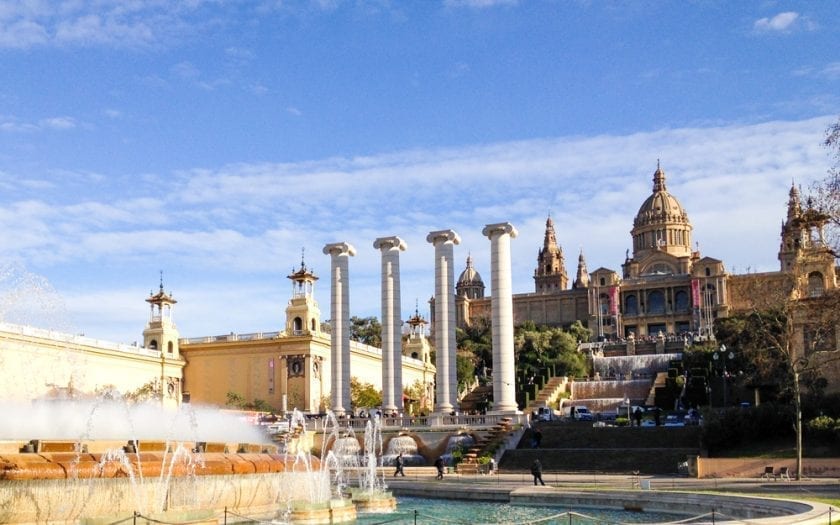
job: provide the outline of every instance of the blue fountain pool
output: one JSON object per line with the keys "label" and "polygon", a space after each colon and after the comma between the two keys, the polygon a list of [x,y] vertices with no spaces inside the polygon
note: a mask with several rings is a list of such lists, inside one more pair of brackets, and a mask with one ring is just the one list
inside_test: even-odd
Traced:
{"label": "blue fountain pool", "polygon": [[676,518],[674,514],[658,512],[637,512],[600,509],[581,509],[572,514],[571,521],[568,513],[571,509],[553,506],[542,506],[538,507],[514,505],[506,503],[430,499],[409,497],[399,497],[397,511],[389,514],[360,514],[356,522],[360,525],[391,524],[462,524],[466,525],[487,524],[520,524],[529,523],[575,525],[670,522]]}

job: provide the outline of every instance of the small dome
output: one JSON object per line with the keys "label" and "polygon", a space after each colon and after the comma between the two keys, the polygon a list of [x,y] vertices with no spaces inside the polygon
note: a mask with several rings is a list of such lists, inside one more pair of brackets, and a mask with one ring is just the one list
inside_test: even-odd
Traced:
{"label": "small dome", "polygon": [[479,285],[484,286],[482,278],[473,266],[471,255],[467,257],[466,267],[460,275],[456,284],[460,286]]}
{"label": "small dome", "polygon": [[639,227],[652,224],[671,223],[688,223],[688,218],[686,213],[677,199],[666,190],[665,181],[665,172],[658,166],[654,175],[653,182],[654,180],[653,193],[644,202],[641,206],[634,220],[634,227]]}

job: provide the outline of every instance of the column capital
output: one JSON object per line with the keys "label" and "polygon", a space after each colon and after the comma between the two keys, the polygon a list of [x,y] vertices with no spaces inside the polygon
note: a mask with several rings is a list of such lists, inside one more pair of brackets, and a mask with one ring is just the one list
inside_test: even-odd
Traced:
{"label": "column capital", "polygon": [[375,239],[373,245],[374,249],[385,250],[394,249],[398,249],[401,251],[405,251],[407,249],[407,245],[405,241],[397,236],[390,236],[386,237],[382,237]]}
{"label": "column capital", "polygon": [[355,256],[356,252],[355,248],[347,242],[339,242],[337,243],[332,243],[325,245],[323,249],[323,253],[327,255],[341,256],[342,255],[351,256]]}
{"label": "column capital", "polygon": [[427,242],[437,245],[438,243],[451,242],[456,245],[460,243],[460,237],[455,231],[450,229],[451,230],[444,230],[434,231],[430,232],[426,238]]}
{"label": "column capital", "polygon": [[491,239],[493,235],[509,234],[513,238],[518,237],[518,231],[511,223],[507,222],[491,224],[486,225],[481,233]]}

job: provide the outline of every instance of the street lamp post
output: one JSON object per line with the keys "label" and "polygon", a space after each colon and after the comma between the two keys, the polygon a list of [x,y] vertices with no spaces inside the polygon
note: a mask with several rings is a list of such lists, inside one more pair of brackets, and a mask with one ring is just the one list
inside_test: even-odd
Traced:
{"label": "street lamp post", "polygon": [[727,359],[732,360],[735,356],[733,351],[727,352],[727,347],[722,343],[718,352],[713,353],[713,359],[716,361],[721,360],[722,364],[723,380],[723,405],[725,409],[728,405],[727,398],[727,386],[728,377],[726,365]]}

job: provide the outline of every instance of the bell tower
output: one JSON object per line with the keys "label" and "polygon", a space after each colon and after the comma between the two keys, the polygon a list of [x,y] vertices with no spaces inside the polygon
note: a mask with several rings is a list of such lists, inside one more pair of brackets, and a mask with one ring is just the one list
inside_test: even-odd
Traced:
{"label": "bell tower", "polygon": [[149,321],[143,333],[144,345],[147,349],[160,351],[162,356],[168,358],[180,359],[179,350],[179,334],[173,319],[173,312],[174,306],[177,302],[172,296],[164,291],[162,271],[161,274],[159,291],[155,293],[150,292],[150,296],[145,301],[150,304],[150,316]]}
{"label": "bell tower", "polygon": [[300,267],[286,277],[292,281],[292,295],[286,309],[286,322],[285,331],[287,336],[316,335],[321,335],[320,316],[320,310],[314,297],[314,286],[318,278],[305,264],[302,250]]}
{"label": "bell tower", "polygon": [[537,267],[534,272],[535,292],[540,294],[555,293],[568,288],[568,278],[565,267],[565,262],[562,248],[557,243],[553,220],[549,215],[547,219],[544,240],[544,246],[539,250]]}

